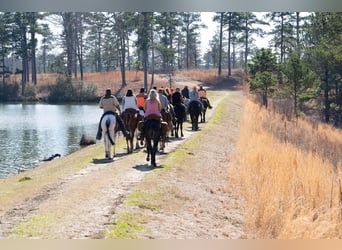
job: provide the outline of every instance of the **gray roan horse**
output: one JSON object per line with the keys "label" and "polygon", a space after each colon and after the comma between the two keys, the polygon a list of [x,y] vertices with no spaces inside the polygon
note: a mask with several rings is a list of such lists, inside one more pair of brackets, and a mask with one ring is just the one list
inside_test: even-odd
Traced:
{"label": "gray roan horse", "polygon": [[114,115],[112,114],[107,114],[102,118],[101,125],[102,131],[102,135],[104,139],[105,153],[105,157],[108,159],[112,159],[111,154],[111,148],[113,145],[113,158],[115,155],[115,135],[116,119]]}

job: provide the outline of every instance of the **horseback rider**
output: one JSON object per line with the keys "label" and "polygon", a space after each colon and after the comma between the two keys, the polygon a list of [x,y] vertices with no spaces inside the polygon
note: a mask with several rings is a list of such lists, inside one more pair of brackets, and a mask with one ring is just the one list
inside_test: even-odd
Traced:
{"label": "horseback rider", "polygon": [[175,90],[176,91],[172,94],[171,101],[173,105],[180,104],[184,102],[180,89],[180,88],[177,87]]}
{"label": "horseback rider", "polygon": [[207,94],[205,89],[204,89],[202,85],[200,85],[199,90],[198,89],[200,99],[206,99],[208,104],[208,106],[211,110],[212,108],[212,107],[209,100],[206,95]]}
{"label": "horseback rider", "polygon": [[128,89],[125,96],[124,97],[122,101],[122,113],[126,111],[125,110],[129,109],[133,109],[137,111],[139,110],[137,104],[137,100],[133,93],[132,89]]}
{"label": "horseback rider", "polygon": [[104,112],[100,119],[98,130],[96,137],[97,140],[100,140],[102,137],[102,133],[101,122],[105,114],[113,114],[118,122],[119,127],[122,132],[123,132],[124,136],[128,139],[130,138],[130,135],[128,131],[127,131],[123,121],[120,116],[117,112],[117,109],[120,113],[121,109],[119,103],[117,99],[114,95],[111,94],[111,89],[107,88],[109,89],[106,89],[105,95],[101,97],[99,104],[99,107],[104,110],[102,111]]}
{"label": "horseback rider", "polygon": [[139,94],[136,95],[137,105],[139,110],[144,110],[145,101],[147,98],[147,94],[146,96],[145,90],[144,88],[140,88],[140,90]]}
{"label": "horseback rider", "polygon": [[204,107],[200,99],[198,90],[197,89],[197,85],[194,85],[192,89],[189,94],[190,101],[189,102],[187,106],[187,112],[189,111],[189,107],[190,107],[192,102],[198,102],[200,105],[202,113],[204,109]]}
{"label": "horseback rider", "polygon": [[[162,107],[159,98],[159,96],[156,90],[155,89],[151,89],[149,93],[148,97],[145,101],[144,110],[145,110],[144,117],[144,123],[149,119],[154,119],[159,121],[160,123],[162,117],[161,112]],[[145,126],[144,125],[141,129],[140,139],[142,143],[143,141],[145,136],[144,129]]]}
{"label": "horseback rider", "polygon": [[163,88],[159,88],[158,91],[158,96],[161,106],[161,111],[164,112],[164,111],[166,112],[170,111],[168,110],[169,108],[169,101],[164,93],[164,89]]}
{"label": "horseback rider", "polygon": [[181,92],[182,96],[185,98],[189,99],[190,98],[189,95],[189,90],[187,85],[185,85]]}
{"label": "horseback rider", "polygon": [[173,119],[172,123],[173,122],[175,122],[175,114],[172,104],[171,106],[168,97],[167,99],[167,94],[165,89],[163,88],[159,88],[158,90],[159,100],[161,104],[161,111],[163,119],[163,120],[167,122],[167,117],[166,119],[167,113],[170,113],[171,115],[171,119]]}

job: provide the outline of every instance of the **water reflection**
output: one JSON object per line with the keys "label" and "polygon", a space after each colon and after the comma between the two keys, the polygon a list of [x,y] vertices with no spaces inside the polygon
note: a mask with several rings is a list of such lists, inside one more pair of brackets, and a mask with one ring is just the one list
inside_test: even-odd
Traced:
{"label": "water reflection", "polygon": [[92,105],[59,105],[29,104],[0,104],[0,179],[17,173],[19,169],[27,170],[35,167],[41,163],[41,160],[54,154],[58,153],[63,156],[71,153],[79,149],[79,142],[82,134],[94,137],[96,134],[97,124],[102,112],[96,104]]}

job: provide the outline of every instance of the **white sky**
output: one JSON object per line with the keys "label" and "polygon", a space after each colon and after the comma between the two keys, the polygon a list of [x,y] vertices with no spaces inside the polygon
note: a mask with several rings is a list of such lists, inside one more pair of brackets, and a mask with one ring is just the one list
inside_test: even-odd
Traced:
{"label": "white sky", "polygon": [[[212,19],[215,14],[215,12],[201,12],[201,22],[205,24],[209,28],[203,29],[202,28],[200,32],[201,36],[201,49],[202,55],[208,50],[209,46],[209,42],[213,37],[215,33],[219,28],[219,26],[218,22],[213,22]],[[257,47],[261,48],[262,47],[267,47],[268,42],[270,38],[263,38],[261,39],[257,37],[255,39],[255,43]],[[53,31],[54,35],[60,34],[62,28],[54,25],[52,25]],[[264,13],[264,12],[255,13],[260,19]],[[56,48],[51,51],[56,53],[60,52],[60,48]]]}
{"label": "white sky", "polygon": [[[212,19],[215,14],[215,12],[201,12],[201,22],[207,25],[209,27],[206,29],[202,29],[200,33],[201,33],[201,49],[202,53],[205,53],[209,47],[209,42],[213,37],[215,33],[215,31],[219,29],[219,25],[218,22],[213,22]],[[268,46],[268,42],[270,38],[265,37],[263,38],[255,37],[255,42],[256,46],[260,48]],[[262,15],[266,12],[258,12],[260,13],[255,13],[258,18],[262,18]]]}

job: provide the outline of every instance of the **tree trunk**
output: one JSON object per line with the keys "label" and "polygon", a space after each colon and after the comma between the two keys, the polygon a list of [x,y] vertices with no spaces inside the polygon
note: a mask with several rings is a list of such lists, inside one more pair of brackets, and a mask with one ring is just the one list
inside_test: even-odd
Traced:
{"label": "tree trunk", "polygon": [[328,123],[329,123],[330,119],[330,109],[329,92],[329,82],[328,77],[329,75],[327,67],[326,67],[325,71],[324,88],[324,104],[325,102],[324,112],[325,122]]}
{"label": "tree trunk", "polygon": [[126,82],[125,71],[126,71],[125,64],[125,60],[126,62],[125,57],[126,53],[125,44],[125,37],[122,35],[120,38],[120,43],[121,49],[120,47],[121,56],[121,60],[120,65],[121,69],[122,81],[122,85],[120,86],[124,87],[126,86]]}
{"label": "tree trunk", "polygon": [[223,47],[222,49],[223,32],[223,17],[224,13],[222,12],[221,11],[220,24],[220,31],[219,38],[220,36],[219,41],[219,54],[218,71],[218,76],[221,76],[222,70],[222,51]]}
{"label": "tree trunk", "polygon": [[35,32],[31,32],[31,71],[32,83],[33,81],[34,85],[37,85],[37,80],[36,63],[36,43]]}
{"label": "tree trunk", "polygon": [[247,66],[248,50],[248,40],[249,36],[248,29],[248,16],[246,13],[245,20],[245,47],[244,64],[244,70],[246,74],[247,72]]}
{"label": "tree trunk", "polygon": [[[151,46],[152,50],[151,67],[151,72],[152,70],[151,79],[151,86],[155,85],[154,84],[154,58],[155,60],[154,55],[155,57],[154,52],[154,37],[153,33],[154,34],[153,30],[154,28],[153,23],[152,21],[151,28]],[[147,89],[147,83],[146,86],[144,84],[145,92]],[[153,11],[152,14],[151,18],[153,21]]]}
{"label": "tree trunk", "polygon": [[21,39],[22,59],[22,79],[21,83],[22,87],[22,93],[20,94],[24,95],[27,81],[28,67],[28,58],[26,33],[26,27],[22,27],[21,30]]}
{"label": "tree trunk", "polygon": [[233,13],[229,12],[229,19],[228,34],[228,77],[232,76],[231,75],[231,59],[230,52],[231,36],[231,24],[232,14]]}

